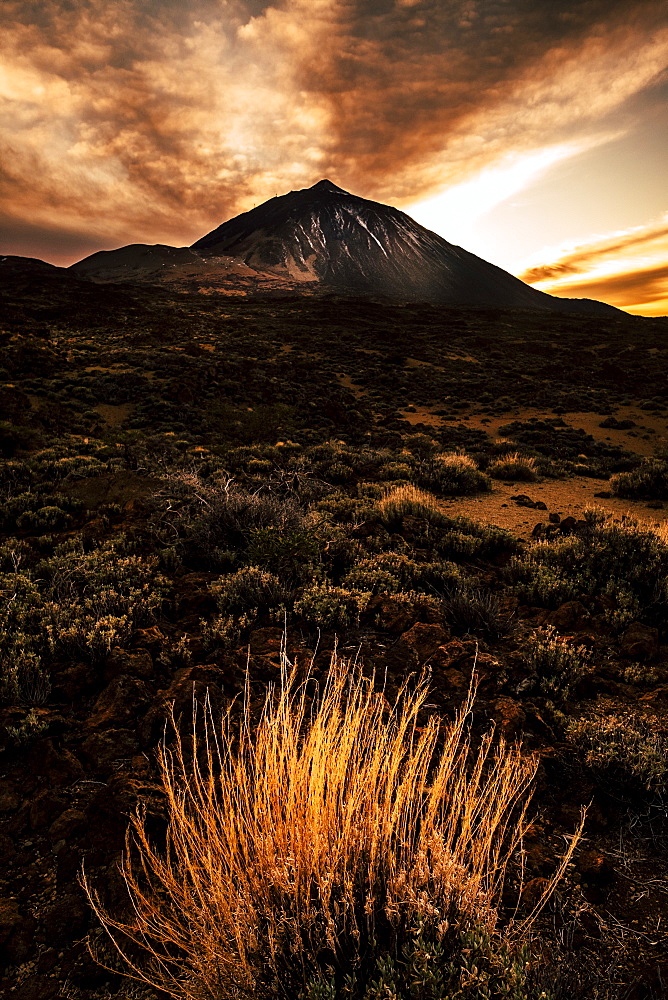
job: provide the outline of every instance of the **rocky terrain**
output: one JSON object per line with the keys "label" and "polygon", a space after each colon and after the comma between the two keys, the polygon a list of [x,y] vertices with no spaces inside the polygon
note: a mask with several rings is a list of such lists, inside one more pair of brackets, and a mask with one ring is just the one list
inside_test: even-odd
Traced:
{"label": "rocky terrain", "polygon": [[[256,705],[279,674],[282,643],[299,670],[324,678],[334,647],[387,679],[388,695],[422,667],[431,672],[429,710],[450,718],[476,675],[475,732],[491,725],[540,757],[525,863],[520,913],[531,907],[587,807],[585,837],[538,932],[537,954],[552,967],[556,996],[659,998],[668,978],[668,875],[666,854],[668,647],[667,321],[517,310],[450,309],[352,298],[257,301],[91,282],[15,258],[0,266],[6,280],[0,379],[2,490],[0,497],[0,746],[0,916],[1,994],[19,1000],[154,996],[95,964],[87,947],[104,939],[78,881],[82,865],[111,908],[128,906],[118,864],[129,816],[143,802],[159,831],[165,809],[156,781],[155,753],[170,708],[188,718],[194,695],[222,710],[248,686]],[[245,231],[224,228],[198,249],[263,254]]]}

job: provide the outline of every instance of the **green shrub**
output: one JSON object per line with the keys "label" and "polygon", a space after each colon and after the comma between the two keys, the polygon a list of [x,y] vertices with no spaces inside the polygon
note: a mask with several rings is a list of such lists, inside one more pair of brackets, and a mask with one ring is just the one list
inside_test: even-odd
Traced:
{"label": "green shrub", "polygon": [[505,608],[493,591],[484,589],[465,584],[444,592],[443,603],[446,619],[459,634],[469,634],[496,641],[509,635],[513,628],[514,613]]}
{"label": "green shrub", "polygon": [[26,511],[16,519],[16,528],[45,532],[64,529],[72,522],[72,517],[56,505],[43,506],[35,511]]}
{"label": "green shrub", "polygon": [[367,605],[371,595],[368,591],[354,590],[322,584],[309,587],[296,602],[294,607],[295,613],[303,618],[309,625],[329,631],[343,630],[359,625],[360,615]]}
{"label": "green shrub", "polygon": [[545,628],[536,629],[532,638],[523,651],[525,664],[537,677],[537,683],[540,690],[551,698],[558,700],[566,699],[572,690],[585,677],[591,673],[591,655],[585,646],[572,644],[568,639],[560,637],[554,628],[550,626]]}
{"label": "green shrub", "polygon": [[393,481],[402,480],[409,481],[415,476],[415,472],[411,465],[405,462],[394,461],[384,464],[379,470],[378,474],[380,479],[386,481]]}
{"label": "green shrub", "polygon": [[301,528],[283,531],[273,527],[254,529],[250,534],[246,557],[250,564],[264,568],[281,577],[296,583],[306,583],[312,576],[314,563],[318,555],[318,547],[312,535]]}
{"label": "green shrub", "polygon": [[59,493],[49,494],[39,491],[19,493],[13,496],[0,505],[0,528],[8,532],[15,528],[37,532],[44,532],[62,529],[72,523],[71,512],[80,510],[83,505]]}
{"label": "green shrub", "polygon": [[254,566],[248,566],[211,584],[210,588],[222,613],[262,612],[285,603],[293,597],[293,591],[281,582],[275,574]]}
{"label": "green shrub", "polygon": [[658,459],[646,458],[638,468],[629,472],[621,472],[611,477],[610,486],[613,493],[617,496],[627,499],[668,500],[668,462]]}
{"label": "green shrub", "polygon": [[40,657],[29,651],[16,648],[0,659],[0,703],[7,704],[42,705],[47,701],[51,691],[51,682],[48,673],[43,669]]}
{"label": "green shrub", "polygon": [[384,495],[377,504],[381,521],[390,531],[406,533],[406,526],[410,525],[410,539],[415,545],[429,547],[445,559],[466,560],[477,558],[494,558],[502,554],[510,554],[519,550],[519,542],[506,530],[473,521],[464,517],[449,517],[440,508],[438,502],[434,496],[412,485],[397,487]]}
{"label": "green shrub", "polygon": [[345,586],[375,593],[395,593],[406,590],[431,593],[453,585],[460,580],[460,571],[453,562],[418,562],[401,553],[385,552],[361,560],[344,575],[342,582]]}
{"label": "green shrub", "polygon": [[491,490],[491,482],[489,476],[479,470],[474,460],[464,454],[450,454],[438,455],[425,471],[421,472],[419,478],[420,484],[429,487],[442,495],[451,496],[470,495]]}
{"label": "green shrub", "polygon": [[587,719],[569,720],[565,734],[582,755],[584,763],[597,780],[629,794],[642,796],[646,795],[663,796],[668,792],[668,737],[644,719],[634,719],[607,716]]}
{"label": "green shrub", "polygon": [[[174,534],[179,538],[182,554],[208,568],[219,569],[229,565],[229,552],[239,553],[240,561],[244,560],[252,539],[257,536],[259,548],[263,546],[268,558],[279,557],[280,543],[270,540],[282,534],[298,537],[300,533],[307,536],[303,514],[294,498],[283,496],[278,484],[270,482],[261,490],[251,492],[235,486],[227,479],[204,479],[196,473],[183,472],[169,476],[161,495],[163,509],[156,523],[156,532],[169,545],[175,545]],[[256,535],[268,529],[274,532],[272,536]]]}
{"label": "green shrub", "polygon": [[75,654],[91,661],[99,660],[112,646],[125,644],[137,627],[150,621],[167,591],[167,581],[156,573],[156,558],[144,558],[131,554],[125,538],[119,535],[94,548],[86,547],[80,537],[58,545],[51,556],[38,562],[33,568],[23,568],[20,551],[12,565],[6,557],[1,561],[5,572],[0,573],[0,645],[3,669],[9,669],[26,655],[61,657]]}
{"label": "green shrub", "polygon": [[611,623],[621,628],[639,616],[648,617],[662,625],[668,608],[668,545],[656,532],[630,518],[618,521],[606,518],[602,512],[591,510],[585,512],[585,525],[579,534],[534,543],[521,558],[514,559],[509,566],[509,578],[515,583],[516,591],[522,599],[552,608],[582,595],[593,597],[599,594],[612,598],[619,609],[619,614],[610,616]]}
{"label": "green shrub", "polygon": [[408,516],[423,519],[429,523],[438,523],[443,517],[435,497],[411,484],[406,484],[395,488],[386,493],[380,500],[377,505],[382,521],[390,530],[400,527],[404,518]]}
{"label": "green shrub", "polygon": [[426,921],[418,921],[405,928],[403,942],[398,952],[378,955],[363,977],[353,972],[349,973],[338,990],[335,978],[322,975],[312,978],[304,991],[299,993],[298,1000],[433,1000],[488,1000],[499,997],[508,1000],[549,1000],[549,995],[541,988],[531,970],[529,947],[525,944],[514,945],[496,935],[492,935],[482,927],[442,936]]}

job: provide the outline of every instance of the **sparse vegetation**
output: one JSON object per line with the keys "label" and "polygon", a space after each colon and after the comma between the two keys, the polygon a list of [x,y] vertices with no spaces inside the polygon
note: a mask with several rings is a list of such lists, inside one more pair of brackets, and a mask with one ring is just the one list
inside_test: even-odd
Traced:
{"label": "sparse vegetation", "polygon": [[[430,670],[430,699],[421,709],[413,743],[437,712],[444,718],[436,754],[475,673],[480,686],[466,732],[473,762],[488,725],[529,747],[541,758],[535,826],[525,846],[526,895],[511,865],[495,929],[453,922],[445,937],[430,924],[405,918],[395,938],[379,937],[361,960],[365,975],[351,986],[323,952],[292,995],[308,1000],[485,1000],[498,996],[533,1000],[532,989],[579,1000],[658,999],[668,968],[648,944],[668,919],[661,887],[666,876],[660,839],[637,834],[645,811],[654,824],[665,797],[661,776],[668,603],[661,422],[666,406],[665,321],[438,309],[351,300],[246,300],[81,284],[73,301],[55,279],[38,285],[7,281],[0,338],[0,755],[0,838],[5,886],[0,925],[0,993],[47,996],[57,985],[74,1000],[107,1000],[118,984],[88,959],[81,942],[96,926],[74,881],[81,856],[115,912],[123,894],[115,873],[127,813],[144,804],[147,834],[158,852],[164,830],[155,756],[170,704],[183,725],[207,692],[214,714],[249,701],[252,740],[270,682],[279,676],[281,649],[307,682],[308,699],[328,684],[334,648],[374,670],[389,706],[415,670]],[[568,986],[556,987],[556,972],[576,959],[568,944],[541,977],[511,929],[525,918],[539,889],[582,805],[592,802],[587,847],[615,858],[625,837],[624,875],[608,888],[567,871],[557,913],[536,921],[542,957],[556,955],[557,933],[602,971],[598,987],[574,972]],[[597,494],[611,511],[628,508],[639,520],[561,506],[562,489]],[[516,506],[507,483],[524,478],[532,506]],[[629,929],[623,950],[608,935],[614,920]],[[523,537],[489,523],[490,508]],[[640,882],[648,897],[638,906],[630,888]],[[182,728],[184,762],[192,761],[189,737]],[[136,1000],[155,1000],[145,983]]]}

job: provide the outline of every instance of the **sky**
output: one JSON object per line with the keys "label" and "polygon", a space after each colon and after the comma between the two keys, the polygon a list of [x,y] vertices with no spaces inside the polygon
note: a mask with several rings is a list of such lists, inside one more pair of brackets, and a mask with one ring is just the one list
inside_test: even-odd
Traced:
{"label": "sky", "polygon": [[4,0],[0,6],[0,252],[34,256],[64,266],[95,251],[137,242],[188,245],[227,219],[273,196],[314,184],[323,177],[356,194],[399,207],[442,236],[553,294],[594,297],[646,316],[668,314],[668,4],[660,0],[308,0],[48,0]]}

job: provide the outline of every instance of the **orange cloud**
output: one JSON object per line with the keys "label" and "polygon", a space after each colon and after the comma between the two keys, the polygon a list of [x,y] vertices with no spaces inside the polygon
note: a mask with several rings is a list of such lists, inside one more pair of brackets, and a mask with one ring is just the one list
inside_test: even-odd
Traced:
{"label": "orange cloud", "polygon": [[663,219],[645,226],[594,238],[589,243],[571,248],[542,253],[549,258],[544,262],[534,263],[517,276],[551,294],[568,297],[590,297],[597,298],[632,312],[647,315],[668,315],[668,214]]}
{"label": "orange cloud", "polygon": [[64,263],[91,249],[136,241],[186,243],[254,202],[327,176],[357,193],[404,206],[455,183],[512,152],[528,151],[590,135],[607,115],[652,84],[668,59],[668,25],[663,0],[564,0],[559,5],[533,0],[283,0],[271,5],[258,0],[70,0],[4,0],[0,50],[0,225],[8,235],[7,252],[33,252]]}

